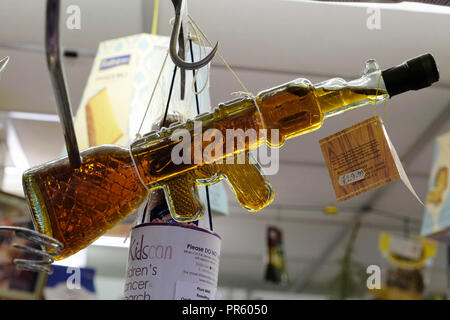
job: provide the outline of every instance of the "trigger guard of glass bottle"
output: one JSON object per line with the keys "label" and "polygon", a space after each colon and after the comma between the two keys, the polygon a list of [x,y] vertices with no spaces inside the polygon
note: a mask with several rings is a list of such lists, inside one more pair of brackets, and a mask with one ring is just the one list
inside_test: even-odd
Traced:
{"label": "trigger guard of glass bottle", "polygon": [[184,216],[177,213],[178,209],[177,211],[176,207],[173,203],[179,201],[170,195],[168,188],[164,185],[160,186],[163,189],[167,205],[172,218],[174,220],[177,222],[186,223],[196,221],[200,219],[204,214],[205,208],[201,201],[198,193],[198,189],[196,187],[196,183],[190,186],[191,192],[187,195],[191,195],[191,201],[198,205],[198,209],[194,211],[196,212],[189,216]]}
{"label": "trigger guard of glass bottle", "polygon": [[[269,182],[264,175],[262,169],[257,161],[252,157],[250,153],[245,152],[246,162],[242,167],[239,163],[228,164],[216,163],[208,164],[189,172],[181,174],[180,179],[180,183],[188,183],[188,188],[184,187],[185,192],[181,192],[180,196],[185,198],[190,190],[191,202],[195,203],[194,209],[198,208],[198,213],[193,211],[189,216],[185,215],[180,215],[177,209],[181,206],[173,206],[173,204],[181,201],[178,199],[174,199],[167,188],[164,189],[172,218],[176,221],[182,222],[193,221],[201,218],[204,213],[204,207],[199,201],[197,188],[193,187],[195,185],[211,185],[223,180],[227,181],[228,186],[230,187],[239,203],[242,207],[251,212],[258,211],[270,204],[274,198],[274,192]],[[191,176],[186,180],[185,175]],[[239,158],[239,155],[234,156]]]}

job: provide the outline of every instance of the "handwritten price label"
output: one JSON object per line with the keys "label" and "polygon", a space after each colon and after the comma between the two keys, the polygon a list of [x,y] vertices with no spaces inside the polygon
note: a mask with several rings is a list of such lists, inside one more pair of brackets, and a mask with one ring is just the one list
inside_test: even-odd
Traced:
{"label": "handwritten price label", "polygon": [[339,176],[338,181],[339,185],[344,186],[361,180],[365,178],[365,173],[363,169],[358,169],[358,170]]}

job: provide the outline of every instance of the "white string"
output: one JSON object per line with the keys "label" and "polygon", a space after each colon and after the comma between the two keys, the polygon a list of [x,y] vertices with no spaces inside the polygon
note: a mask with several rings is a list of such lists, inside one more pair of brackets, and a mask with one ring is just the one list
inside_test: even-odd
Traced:
{"label": "white string", "polygon": [[[236,95],[239,97],[248,98],[252,100],[253,100],[253,102],[258,111],[258,113],[260,116],[260,120],[263,128],[266,128],[263,117],[258,104],[257,101],[256,96],[251,93],[251,92],[238,91],[236,92],[231,93],[232,95]],[[267,132],[265,132],[266,136],[267,134]],[[267,140],[267,135],[266,137]]]}
{"label": "white string", "polygon": [[[131,159],[136,172],[141,183],[147,191],[148,192],[147,201],[147,202],[150,201],[150,197],[151,191],[148,187],[144,182],[142,178],[139,170],[137,166],[135,161],[134,156],[131,149],[132,148],[132,144],[130,144],[128,149]],[[144,207],[144,213],[143,211],[140,215],[138,214],[137,214],[134,222],[134,226],[136,226],[142,215],[145,214],[145,208],[147,207]],[[131,234],[132,229],[130,229],[123,241],[125,243],[130,236]]]}
{"label": "white string", "polygon": [[[266,128],[264,121],[261,115],[260,109],[257,102],[256,97],[253,93],[251,93],[231,67],[223,56],[217,50],[217,55],[219,56],[223,63],[243,89],[245,91],[240,91],[232,93],[232,95],[237,95],[243,97],[250,98],[254,103],[258,111],[263,128]],[[213,48],[213,44],[198,25],[192,17],[188,13],[189,22],[193,28],[199,40],[199,43],[203,37],[209,44]],[[201,34],[202,37],[199,37],[197,35],[197,32]]]}
{"label": "white string", "polygon": [[[198,95],[202,93],[207,87],[210,77],[210,63],[208,63],[207,68],[207,73],[205,82],[201,89],[197,91],[195,89],[195,83],[196,83],[199,72],[199,70],[195,70],[193,80],[191,84],[192,92],[196,95]],[[193,21],[188,21],[192,29],[195,33],[195,38],[198,40],[200,49],[199,51],[199,55],[200,61],[202,58],[202,50],[204,51],[205,57],[206,55],[206,45],[203,38],[199,36],[199,31],[196,26],[191,22]]]}
{"label": "white string", "polygon": [[140,172],[137,166],[135,161],[134,156],[131,149],[132,148],[132,144],[131,143],[128,149],[129,153],[133,163],[135,170],[137,173],[139,179],[142,184],[146,190],[147,190],[149,194],[151,190],[148,187],[144,182],[144,181],[141,176]]}
{"label": "white string", "polygon": [[[217,51],[217,55],[219,56],[223,63],[244,90],[245,92],[250,93],[250,92],[237,75],[225,59],[220,53],[221,52]],[[196,28],[202,36],[209,44],[212,48],[213,47],[212,43],[191,16],[188,13],[188,17],[190,21]]]}
{"label": "white string", "polygon": [[136,132],[136,137],[139,138],[140,138],[140,132],[148,111],[153,98],[155,92],[159,82],[165,66],[169,54],[169,50],[167,50],[165,57],[158,76],[152,92],[148,103],[144,114],[140,125],[137,134]]}

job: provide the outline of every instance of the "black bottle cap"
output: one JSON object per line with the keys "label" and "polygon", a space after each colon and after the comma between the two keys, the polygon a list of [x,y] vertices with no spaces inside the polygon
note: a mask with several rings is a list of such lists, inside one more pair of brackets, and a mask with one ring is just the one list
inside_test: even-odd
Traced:
{"label": "black bottle cap", "polygon": [[399,65],[386,70],[382,71],[382,76],[388,93],[390,97],[411,90],[418,90],[429,86],[433,83],[439,81],[439,73],[436,62],[431,54],[428,53],[404,62]]}

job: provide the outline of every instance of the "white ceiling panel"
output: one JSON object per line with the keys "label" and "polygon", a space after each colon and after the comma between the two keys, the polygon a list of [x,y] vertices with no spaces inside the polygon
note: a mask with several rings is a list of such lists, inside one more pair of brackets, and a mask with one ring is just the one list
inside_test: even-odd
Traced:
{"label": "white ceiling panel", "polygon": [[[60,27],[61,35],[60,42],[63,47],[81,50],[96,50],[99,42],[103,40],[119,37],[135,33],[139,33],[142,29],[142,0],[129,0],[125,1],[119,0],[62,0],[60,7]],[[44,45],[45,33],[45,20],[46,0],[2,0],[2,9],[0,13],[0,43]],[[66,22],[71,16],[66,10],[73,5],[78,6],[80,10],[80,29],[70,29],[66,28]]]}
{"label": "white ceiling panel", "polygon": [[[220,49],[232,65],[260,69],[315,74],[334,74],[344,76],[354,76],[359,74],[359,70],[353,68],[361,66],[367,58],[376,58],[382,67],[389,67],[409,58],[425,52],[433,52],[442,70],[450,70],[450,53],[446,30],[450,30],[450,15],[446,13],[437,13],[390,9],[381,9],[381,30],[369,30],[366,24],[369,16],[365,7],[312,2],[269,0],[232,0],[226,1],[196,0],[189,3],[189,11],[205,32],[212,42],[220,41]],[[170,25],[166,22],[173,14],[173,8],[170,2],[161,5],[159,29],[162,34],[170,35]],[[445,72],[442,76],[442,83],[450,87],[450,74]]]}

